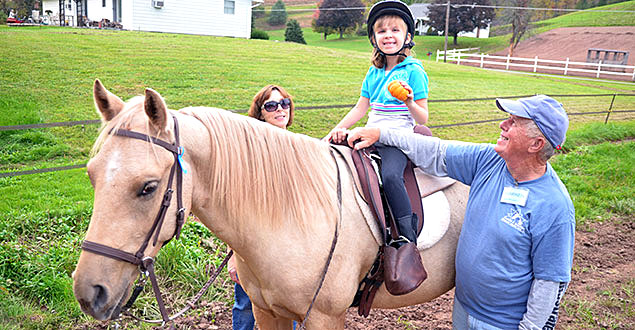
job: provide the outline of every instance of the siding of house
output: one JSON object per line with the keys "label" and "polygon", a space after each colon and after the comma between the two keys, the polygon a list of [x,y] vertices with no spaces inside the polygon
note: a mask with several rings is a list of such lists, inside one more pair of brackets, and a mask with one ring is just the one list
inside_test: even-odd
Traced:
{"label": "siding of house", "polygon": [[[121,22],[124,29],[157,32],[179,33],[250,38],[251,32],[251,0],[235,0],[234,14],[224,14],[225,0],[164,0],[164,8],[154,8],[151,0],[122,0],[121,5]],[[88,20],[99,21],[105,17],[113,22],[113,0],[106,0],[106,6],[102,8],[102,0],[87,0],[87,6]],[[43,11],[52,10],[54,16],[59,14],[59,0],[43,0]],[[66,9],[67,18],[72,17],[72,26],[76,25],[76,16],[75,1],[66,0],[66,4],[71,3],[73,9]]]}
{"label": "siding of house", "polygon": [[224,0],[165,0],[163,8],[159,9],[152,7],[150,0],[132,0],[132,26],[124,24],[124,28],[134,30],[210,35],[249,38],[251,33],[251,0],[236,0],[234,14],[224,14]]}

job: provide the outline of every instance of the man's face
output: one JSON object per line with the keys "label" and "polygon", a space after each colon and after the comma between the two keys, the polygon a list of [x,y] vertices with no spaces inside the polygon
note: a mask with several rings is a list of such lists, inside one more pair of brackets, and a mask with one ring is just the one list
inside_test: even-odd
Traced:
{"label": "man's face", "polygon": [[499,126],[501,130],[500,136],[496,143],[495,150],[501,157],[507,161],[517,158],[524,158],[528,152],[532,139],[528,137],[525,127],[525,123],[532,120],[512,115],[510,115],[509,118],[501,122]]}

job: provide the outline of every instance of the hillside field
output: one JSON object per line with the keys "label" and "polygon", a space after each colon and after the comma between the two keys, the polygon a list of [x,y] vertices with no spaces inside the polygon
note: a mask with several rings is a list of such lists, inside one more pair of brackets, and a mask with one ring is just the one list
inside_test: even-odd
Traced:
{"label": "hillside field", "polygon": [[[92,99],[92,83],[98,77],[108,89],[125,100],[142,93],[148,87],[160,92],[172,110],[192,106],[213,106],[244,113],[260,87],[272,83],[284,86],[293,96],[298,108],[291,131],[317,138],[324,136],[358,99],[360,86],[369,65],[369,54],[339,40],[342,49],[269,41],[186,35],[47,27],[0,28],[0,126],[20,125],[98,119]],[[563,329],[619,328],[634,323],[632,305],[634,284],[632,246],[618,244],[632,236],[635,186],[632,170],[635,166],[635,114],[635,84],[592,79],[580,80],[560,77],[496,72],[432,61],[422,52],[417,52],[430,78],[430,122],[436,137],[478,142],[494,142],[500,133],[497,122],[506,116],[495,107],[493,97],[515,97],[540,93],[555,96],[570,114],[571,126],[564,153],[552,162],[573,197],[581,240],[576,251],[587,251],[588,244],[595,248],[577,258],[574,278],[582,282],[565,296],[565,314],[569,321],[561,324]],[[97,329],[114,325],[92,321],[81,313],[71,291],[73,271],[92,211],[93,192],[84,168],[66,171],[0,178],[0,329]],[[77,126],[0,131],[0,173],[86,164],[100,125]],[[187,222],[181,240],[168,244],[158,258],[160,286],[170,292],[170,302],[182,303],[200,288],[207,264],[218,264],[227,247],[197,222]],[[183,328],[203,328],[203,323],[225,329],[231,292],[228,276],[223,272],[220,287],[213,288],[204,298],[209,304],[181,321]],[[423,309],[414,311],[398,310],[389,316],[398,321],[390,323],[377,311],[371,329],[412,329],[432,319]],[[152,294],[145,292],[137,303],[151,314],[155,311]],[[433,301],[427,310],[447,310],[448,297]],[[363,328],[365,322],[349,316],[349,329]],[[596,260],[597,253],[609,255],[618,248],[618,256],[602,262]],[[492,122],[449,127],[443,125],[478,121]],[[127,320],[128,329],[149,328]],[[608,124],[604,124],[608,108],[612,109]],[[612,237],[592,236],[594,230]],[[605,282],[603,274],[619,281]],[[433,323],[447,329],[442,319]]]}

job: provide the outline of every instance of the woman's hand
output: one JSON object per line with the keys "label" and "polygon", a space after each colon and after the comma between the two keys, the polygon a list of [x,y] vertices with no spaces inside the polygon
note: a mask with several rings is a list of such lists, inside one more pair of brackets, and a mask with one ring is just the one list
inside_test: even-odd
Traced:
{"label": "woman's hand", "polygon": [[240,284],[240,282],[237,273],[235,255],[236,254],[232,255],[227,264],[228,273],[229,273],[231,280],[238,284]]}

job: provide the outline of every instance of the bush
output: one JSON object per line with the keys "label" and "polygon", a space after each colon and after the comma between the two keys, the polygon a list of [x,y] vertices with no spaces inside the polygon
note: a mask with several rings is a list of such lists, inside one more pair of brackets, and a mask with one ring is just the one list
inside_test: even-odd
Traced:
{"label": "bush", "polygon": [[0,24],[5,24],[8,17],[6,13],[4,11],[0,11]]}
{"label": "bush", "polygon": [[295,42],[297,43],[306,44],[306,42],[303,37],[303,32],[297,20],[293,19],[292,19],[286,24],[285,37],[285,41]]}
{"label": "bush", "polygon": [[251,39],[258,39],[269,40],[269,36],[265,31],[257,29],[255,29],[255,28],[251,30]]}
{"label": "bush", "polygon": [[272,7],[272,12],[271,10],[270,16],[268,20],[268,24],[272,26],[280,25],[285,24],[285,23],[287,19],[287,14],[284,3],[283,4],[282,0],[278,0]]}
{"label": "bush", "polygon": [[366,36],[368,35],[367,26],[366,24],[362,24],[360,25],[359,25],[356,31],[356,35],[359,36]]}

